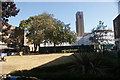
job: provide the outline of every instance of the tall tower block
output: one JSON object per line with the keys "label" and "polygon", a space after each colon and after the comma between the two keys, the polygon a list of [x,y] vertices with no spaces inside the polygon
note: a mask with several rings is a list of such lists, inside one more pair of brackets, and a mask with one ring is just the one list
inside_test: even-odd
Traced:
{"label": "tall tower block", "polygon": [[76,14],[76,32],[78,37],[85,35],[84,34],[84,25],[83,12],[79,12],[79,10]]}

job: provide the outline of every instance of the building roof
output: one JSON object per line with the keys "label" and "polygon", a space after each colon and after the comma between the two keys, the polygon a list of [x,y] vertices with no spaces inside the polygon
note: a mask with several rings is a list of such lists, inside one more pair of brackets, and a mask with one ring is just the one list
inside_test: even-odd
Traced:
{"label": "building roof", "polygon": [[114,21],[115,21],[120,18],[120,14],[113,20]]}

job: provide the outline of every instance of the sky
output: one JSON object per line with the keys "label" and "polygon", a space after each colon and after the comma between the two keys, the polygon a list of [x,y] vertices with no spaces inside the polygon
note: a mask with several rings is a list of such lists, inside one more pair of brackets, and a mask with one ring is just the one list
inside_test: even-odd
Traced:
{"label": "sky", "polygon": [[70,24],[71,30],[75,32],[76,32],[76,12],[79,11],[83,11],[84,23],[84,27],[86,34],[87,32],[91,32],[91,30],[99,24],[99,21],[103,21],[105,26],[106,24],[108,28],[109,29],[113,29],[113,21],[118,14],[118,7],[117,2],[15,2],[16,5],[19,10],[20,8],[20,11],[16,17],[13,17],[9,18],[9,23],[14,26],[17,26],[18,27],[21,20],[25,20],[29,18],[31,16],[35,16],[43,13],[44,12],[51,14],[53,14],[55,18],[56,18],[62,21],[66,24]]}

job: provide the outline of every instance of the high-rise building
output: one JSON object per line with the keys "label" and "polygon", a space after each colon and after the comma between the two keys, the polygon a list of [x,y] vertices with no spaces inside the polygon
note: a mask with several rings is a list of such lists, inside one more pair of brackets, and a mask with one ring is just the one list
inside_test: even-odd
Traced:
{"label": "high-rise building", "polygon": [[120,13],[113,21],[114,26],[114,30],[115,40],[116,45],[118,50],[120,50]]}
{"label": "high-rise building", "polygon": [[76,14],[76,32],[78,37],[85,35],[84,34],[84,25],[83,12],[79,12],[79,10]]}
{"label": "high-rise building", "polygon": [[120,0],[118,3],[118,16],[113,20],[114,28],[115,41],[116,47],[117,45],[117,50],[120,50]]}

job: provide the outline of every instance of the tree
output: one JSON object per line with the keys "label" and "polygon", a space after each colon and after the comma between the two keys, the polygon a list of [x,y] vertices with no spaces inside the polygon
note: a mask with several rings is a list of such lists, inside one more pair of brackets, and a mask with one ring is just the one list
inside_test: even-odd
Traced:
{"label": "tree", "polygon": [[76,36],[75,32],[71,31],[69,25],[70,27],[70,24],[66,24],[68,25],[65,25],[64,32],[65,32],[64,37],[64,41],[62,42],[68,42],[70,44],[75,42],[76,40]]}
{"label": "tree", "polygon": [[76,37],[74,32],[71,31],[69,26],[70,24],[65,25],[64,22],[60,21],[61,20],[54,19],[54,29],[52,29],[49,31],[47,32],[50,34],[47,35],[49,40],[49,42],[53,43],[54,45],[54,50],[56,53],[56,45],[62,44],[65,43],[70,43],[70,44],[76,41]]}
{"label": "tree", "polygon": [[[101,52],[101,47],[102,49],[101,45],[109,44],[108,41],[108,39],[106,39],[107,33],[106,27],[108,26],[104,26],[104,22],[100,21],[99,20],[99,25],[97,25],[97,27],[92,29],[92,35],[89,39],[94,45],[96,49],[100,50]],[[103,48],[104,50],[104,45]]]}
{"label": "tree", "polygon": [[3,2],[0,1],[0,4],[2,8],[1,13],[2,14],[0,19],[2,23],[3,27],[4,25],[8,25],[8,24],[7,21],[8,23],[8,18],[14,16],[15,17],[18,13],[20,10],[21,9],[17,9],[16,4],[13,3],[15,2],[7,2],[7,0],[3,1],[5,2],[1,1]]}
{"label": "tree", "polygon": [[56,45],[58,45],[62,43],[62,35],[64,35],[63,31],[65,30],[63,30],[64,24],[64,23],[59,20],[55,19],[54,18],[53,24],[54,22],[53,26],[54,27],[48,30],[46,30],[46,35],[47,41],[54,45],[54,49],[55,53],[56,51],[55,47],[56,49]]}
{"label": "tree", "polygon": [[54,44],[54,49],[56,52],[55,48],[57,44],[58,45],[66,42],[73,43],[71,42],[75,41],[75,36],[73,32],[69,30],[71,29],[66,26],[62,21],[58,20],[55,18],[54,18],[52,14],[43,13],[37,16],[33,16],[26,20],[21,21],[20,26],[22,28],[26,31],[27,35],[25,36],[28,38],[28,42],[32,44],[34,44],[34,48],[35,50],[33,51],[36,51],[38,45],[39,47],[39,52],[40,50],[40,44],[42,43],[46,43],[44,44],[49,43]]}
{"label": "tree", "polygon": [[[31,17],[27,20],[25,20],[21,21],[20,26],[22,28],[25,30],[27,35],[25,36],[28,38],[28,42],[32,44],[34,44],[34,51],[38,50],[37,49],[37,45],[39,48],[39,52],[40,50],[40,44],[44,42],[42,41],[46,40],[45,37],[46,30],[47,31],[52,29],[49,28],[52,28],[52,22],[53,24],[52,19],[52,15],[50,14],[44,13],[42,14],[37,16],[33,16]],[[51,27],[48,27],[49,26]]]}
{"label": "tree", "polygon": [[[17,9],[16,4],[13,3],[15,2],[7,2],[7,0],[3,0],[5,1],[0,1],[0,9],[1,7],[0,11],[0,15],[1,13],[0,18],[0,29],[2,33],[1,37],[2,39],[1,40],[6,43],[8,43],[6,44],[12,43],[11,39],[7,36],[10,35],[12,34],[12,30],[10,30],[12,26],[9,24],[8,23],[9,19],[8,21],[8,18],[14,16],[15,17],[18,13],[20,10],[21,9]],[[4,27],[6,28],[3,28]],[[7,37],[9,38],[6,38]]]}

